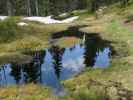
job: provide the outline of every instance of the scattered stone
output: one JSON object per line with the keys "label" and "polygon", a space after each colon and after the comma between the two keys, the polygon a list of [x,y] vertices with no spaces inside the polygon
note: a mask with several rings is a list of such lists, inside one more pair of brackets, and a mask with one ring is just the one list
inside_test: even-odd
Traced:
{"label": "scattered stone", "polygon": [[113,87],[109,87],[107,90],[107,95],[110,100],[119,100],[119,97],[117,93],[118,92],[117,88],[116,88],[112,86]]}
{"label": "scattered stone", "polygon": [[103,91],[105,91],[105,97],[109,98],[107,99],[110,100],[133,100],[133,91],[131,91],[123,87],[122,83],[118,82],[110,81],[107,82],[109,83],[105,83],[99,82],[91,79],[89,80],[88,89],[93,86],[97,86],[100,87],[102,86],[103,87]]}
{"label": "scattered stone", "polygon": [[20,22],[16,25],[21,26],[28,26],[28,24],[23,22]]}
{"label": "scattered stone", "polygon": [[103,16],[105,12],[106,7],[107,8],[105,5],[104,7],[100,7],[96,12],[96,19],[103,17]]}

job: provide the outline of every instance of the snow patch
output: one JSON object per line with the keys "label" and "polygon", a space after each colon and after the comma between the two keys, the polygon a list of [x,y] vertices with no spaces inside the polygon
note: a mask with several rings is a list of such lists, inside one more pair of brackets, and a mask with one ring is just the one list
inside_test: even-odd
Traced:
{"label": "snow patch", "polygon": [[8,17],[6,16],[0,16],[0,20],[2,20],[2,21],[6,19]]}
{"label": "snow patch", "polygon": [[60,20],[62,21],[53,19],[52,18],[51,16],[43,17],[38,17],[34,16],[32,17],[25,17],[24,20],[35,21],[46,24],[50,24],[61,23],[70,23],[74,21],[80,17],[77,16],[68,18],[64,20]]}

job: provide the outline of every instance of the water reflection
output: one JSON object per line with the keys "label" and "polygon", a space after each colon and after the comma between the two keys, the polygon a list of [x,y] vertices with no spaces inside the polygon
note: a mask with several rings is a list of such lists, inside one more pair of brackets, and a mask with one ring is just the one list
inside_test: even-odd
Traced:
{"label": "water reflection", "polygon": [[62,65],[62,57],[65,49],[61,48],[58,46],[52,46],[49,50],[52,56],[53,60],[52,61],[55,71],[55,73],[58,79],[60,78],[60,74]]}
{"label": "water reflection", "polygon": [[23,64],[19,64],[15,63],[5,64],[0,67],[0,83],[3,87],[5,85],[20,84],[24,84],[34,82],[32,83],[44,84],[50,86],[54,88],[58,91],[63,90],[62,88],[63,88],[61,84],[60,85],[60,80],[65,80],[72,77],[77,74],[81,72],[85,67],[89,67],[100,68],[98,67],[104,68],[109,66],[111,50],[111,46],[108,44],[111,42],[102,39],[98,34],[90,34],[82,33],[76,29],[75,28],[71,28],[67,31],[68,33],[67,35],[65,31],[64,34],[56,33],[54,34],[52,38],[59,38],[64,36],[75,36],[69,32],[75,30],[78,34],[76,35],[77,37],[82,39],[84,36],[84,42],[80,44],[77,44],[71,47],[67,48],[62,48],[58,46],[54,45],[50,46],[52,47],[44,50],[45,51],[39,51],[31,52],[27,53],[33,56],[33,60],[29,63]]}
{"label": "water reflection", "polygon": [[[111,50],[111,47],[108,47],[108,46],[107,42],[106,42],[97,36],[94,37],[92,38],[93,37],[89,38],[90,37],[86,38],[84,48],[85,46],[84,58],[85,58],[84,62],[86,65],[86,67],[90,67],[91,65],[91,67],[96,66],[104,66],[102,67],[107,66],[109,65],[105,64],[109,62],[108,61],[104,63],[102,63],[101,65],[96,62],[99,62],[96,57],[103,56],[104,56],[104,54],[108,55],[108,59],[111,52],[106,51],[107,48],[110,48]],[[99,55],[99,53],[100,53],[103,52],[103,54]],[[102,61],[103,60],[106,58],[101,58]],[[101,61],[100,62],[101,63]]]}
{"label": "water reflection", "polygon": [[11,68],[11,70],[10,75],[13,76],[14,80],[15,80],[16,84],[19,84],[22,77],[22,75],[21,77],[22,67],[18,64],[12,63]]}
{"label": "water reflection", "polygon": [[95,47],[96,45],[95,43],[94,40],[87,40],[86,45],[82,45],[78,44],[70,48],[61,48],[58,46],[52,46],[51,48],[41,52],[35,52],[33,57],[34,57],[33,61],[29,63],[25,64],[20,64],[12,63],[1,66],[0,71],[0,83],[3,84],[7,83],[7,85],[14,84],[20,84],[31,83],[31,82],[43,84],[52,86],[56,88],[60,84],[58,80],[63,80],[67,79],[80,72],[85,68],[83,67],[106,67],[109,65],[110,49],[111,48],[104,46],[105,47],[101,46],[98,43],[99,47],[100,48]]}

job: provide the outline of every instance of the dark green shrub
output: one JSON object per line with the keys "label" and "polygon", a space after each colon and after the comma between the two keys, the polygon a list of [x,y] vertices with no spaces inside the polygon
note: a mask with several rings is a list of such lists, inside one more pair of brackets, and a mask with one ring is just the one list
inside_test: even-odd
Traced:
{"label": "dark green shrub", "polygon": [[3,42],[1,43],[5,42],[9,42],[14,39],[17,33],[18,27],[16,23],[16,19],[14,18],[9,18],[3,21],[0,21],[0,42]]}
{"label": "dark green shrub", "polygon": [[127,19],[126,23],[133,21],[133,15],[131,15],[127,17]]}

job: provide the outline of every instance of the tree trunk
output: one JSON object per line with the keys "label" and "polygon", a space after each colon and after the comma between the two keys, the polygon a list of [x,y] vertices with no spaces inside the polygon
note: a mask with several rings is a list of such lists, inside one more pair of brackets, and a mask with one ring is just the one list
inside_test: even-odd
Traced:
{"label": "tree trunk", "polygon": [[7,0],[7,12],[8,16],[11,16],[12,14],[12,5],[10,1],[11,0]]}
{"label": "tree trunk", "polygon": [[31,9],[30,0],[27,0],[27,12],[28,16],[31,16]]}
{"label": "tree trunk", "polygon": [[35,6],[36,12],[36,16],[39,16],[39,6],[38,8],[39,4],[38,6],[38,0],[35,0]]}

